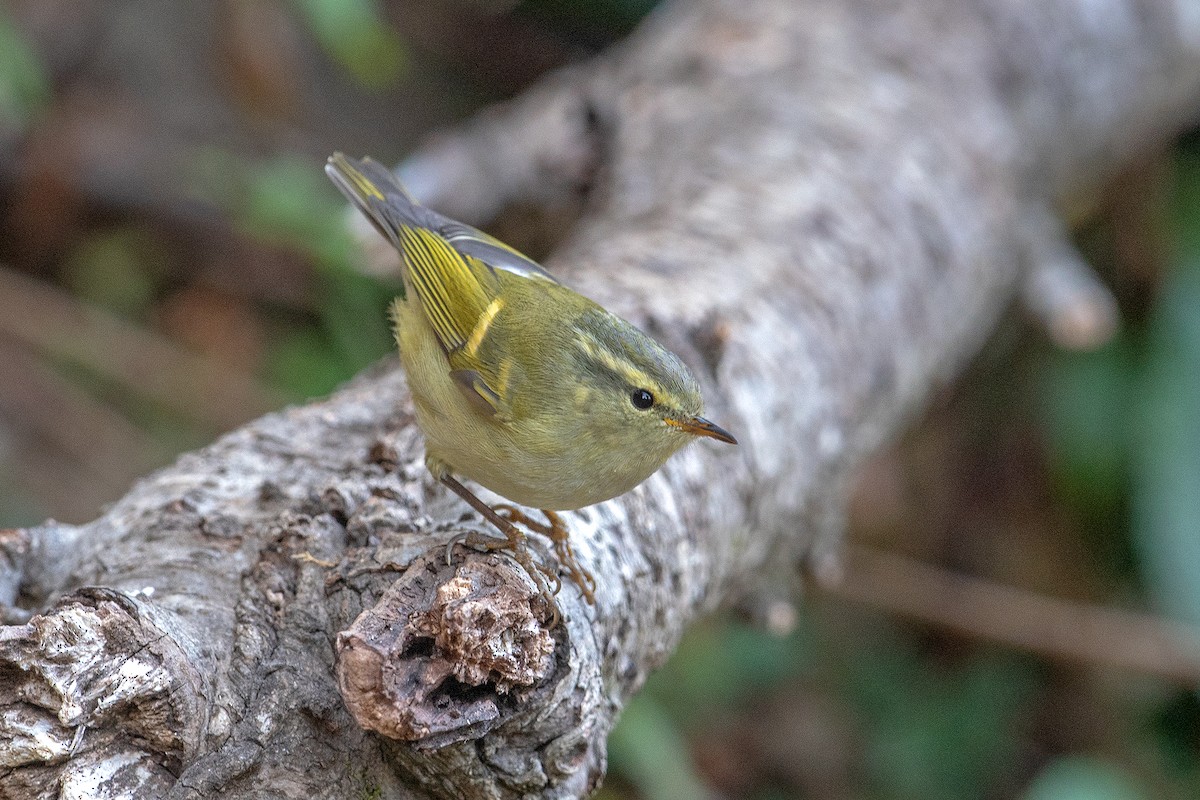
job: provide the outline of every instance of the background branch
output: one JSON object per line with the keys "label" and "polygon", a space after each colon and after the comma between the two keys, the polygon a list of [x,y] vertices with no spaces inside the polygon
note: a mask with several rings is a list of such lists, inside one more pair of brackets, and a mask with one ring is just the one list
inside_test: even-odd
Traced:
{"label": "background branch", "polygon": [[884,609],[890,613],[1059,659],[1109,666],[1162,677],[1190,686],[1200,683],[1200,638],[1193,628],[1142,614],[1074,603],[934,568],[905,557],[862,546],[849,549],[846,579],[827,588],[834,595]]}

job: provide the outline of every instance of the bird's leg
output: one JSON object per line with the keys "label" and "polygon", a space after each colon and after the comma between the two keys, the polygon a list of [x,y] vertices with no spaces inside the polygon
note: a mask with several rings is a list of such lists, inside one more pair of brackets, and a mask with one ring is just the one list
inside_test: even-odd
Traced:
{"label": "bird's leg", "polygon": [[580,589],[586,601],[591,605],[595,604],[594,593],[597,585],[594,576],[579,564],[575,557],[570,544],[568,531],[558,514],[551,510],[541,509],[550,524],[546,525],[533,520],[516,507],[506,504],[499,504],[493,509],[508,521],[521,524],[531,530],[548,537],[553,544],[560,564],[566,569],[570,577]]}
{"label": "bird's leg", "polygon": [[494,511],[508,521],[524,526],[528,529],[545,536],[550,537],[551,533],[551,527],[535,520],[534,520],[517,507],[503,502],[492,507]]}
{"label": "bird's leg", "polygon": [[455,537],[448,543],[447,556],[454,545],[460,541],[470,547],[489,551],[496,550],[507,550],[533,581],[553,612],[555,624],[560,616],[553,596],[561,589],[561,582],[556,573],[547,567],[534,561],[528,549],[525,534],[511,522],[500,515],[449,474],[444,474],[438,479],[499,529],[507,538],[500,539],[474,531]]}
{"label": "bird's leg", "polygon": [[548,536],[553,544],[560,564],[566,568],[570,577],[579,587],[589,605],[595,605],[594,593],[597,586],[595,578],[590,572],[579,564],[574,555],[569,539],[569,533],[559,516],[554,511],[542,509],[550,523]]}

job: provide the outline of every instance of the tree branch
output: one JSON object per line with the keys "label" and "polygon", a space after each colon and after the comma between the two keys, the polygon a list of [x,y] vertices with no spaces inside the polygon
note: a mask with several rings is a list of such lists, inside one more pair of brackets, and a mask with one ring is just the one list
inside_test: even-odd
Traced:
{"label": "tree branch", "polygon": [[847,578],[827,588],[831,594],[877,607],[892,613],[1054,658],[1086,664],[1100,664],[1156,676],[1190,686],[1200,685],[1200,636],[1195,628],[1146,615],[1063,600],[935,568],[908,558],[861,545],[851,548]]}
{"label": "tree branch", "polygon": [[[847,474],[976,349],[1016,290],[1024,266],[1055,249],[1033,211],[1095,184],[1139,151],[1175,132],[1200,98],[1200,18],[1176,4],[1109,0],[1100,7],[1063,0],[933,0],[920,4],[777,0],[669,2],[622,47],[450,135],[423,159],[427,199],[453,213],[487,212],[557,175],[591,181],[586,217],[547,265],[573,286],[647,329],[694,365],[712,413],[740,438],[741,448],[692,446],[640,488],[617,500],[567,515],[577,555],[599,579],[596,607],[586,606],[569,583],[559,597],[564,624],[549,631],[524,577],[498,554],[444,554],[447,539],[477,521],[426,476],[404,382],[391,363],[362,376],[327,400],[266,416],[140,482],[100,519],[78,529],[54,524],[1,536],[3,576],[19,573],[22,602],[54,605],[0,638],[0,797],[43,797],[88,784],[98,797],[306,796],[579,797],[604,774],[605,738],[622,706],[697,616],[773,579],[785,583],[805,558],[828,570],[835,561]],[[484,163],[493,143],[506,143],[505,180],[480,184],[478,170],[433,167],[454,147],[471,163]],[[365,732],[355,719],[406,741]]]}

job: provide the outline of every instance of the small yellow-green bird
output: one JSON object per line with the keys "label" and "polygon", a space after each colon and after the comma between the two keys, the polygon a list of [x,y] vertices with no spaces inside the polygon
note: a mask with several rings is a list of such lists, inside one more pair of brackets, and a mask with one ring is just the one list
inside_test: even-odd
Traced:
{"label": "small yellow-green bird", "polygon": [[[329,158],[326,171],[331,180],[401,254],[405,289],[392,305],[396,340],[426,446],[426,463],[430,472],[499,528],[506,540],[473,533],[465,538],[470,547],[510,550],[550,604],[561,585],[555,571],[532,560],[516,520],[550,537],[560,562],[591,604],[594,600],[595,579],[575,561],[565,527],[554,511],[580,508],[623,494],[651,475],[680,447],[699,436],[736,444],[735,437],[701,416],[702,400],[697,382],[679,358],[632,325],[558,282],[539,265],[491,236],[416,203],[386,168],[368,158],[355,160],[338,153]],[[544,510],[550,526],[533,522],[511,506],[490,507],[455,479],[457,473],[516,503]]]}

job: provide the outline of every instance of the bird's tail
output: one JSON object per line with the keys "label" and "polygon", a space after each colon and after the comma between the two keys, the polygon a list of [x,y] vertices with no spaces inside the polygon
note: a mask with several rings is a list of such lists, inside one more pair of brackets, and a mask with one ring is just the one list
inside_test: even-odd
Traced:
{"label": "bird's tail", "polygon": [[400,230],[405,227],[424,227],[419,210],[424,210],[404,188],[393,174],[385,167],[369,158],[355,159],[346,156],[339,152],[329,157],[325,169],[326,174],[351,203],[368,218],[379,232],[397,248],[401,248]]}
{"label": "bird's tail", "polygon": [[[354,206],[368,218],[377,230],[405,256],[407,263],[411,268],[409,247],[415,239],[425,241],[425,245],[417,249],[426,253],[431,246],[443,256],[472,259],[483,263],[493,269],[502,269],[522,276],[557,282],[551,275],[530,259],[506,244],[468,225],[451,219],[417,202],[388,169],[369,158],[358,160],[336,152],[328,160],[325,170],[332,181]],[[432,235],[436,240],[430,241],[426,235]]]}

